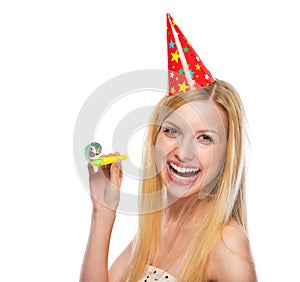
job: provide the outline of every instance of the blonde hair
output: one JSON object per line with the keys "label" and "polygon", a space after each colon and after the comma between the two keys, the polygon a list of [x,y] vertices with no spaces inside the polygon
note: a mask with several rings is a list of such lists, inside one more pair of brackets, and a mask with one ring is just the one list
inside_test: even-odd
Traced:
{"label": "blonde hair", "polygon": [[169,97],[164,97],[157,106],[153,113],[149,126],[143,154],[144,177],[139,192],[144,195],[156,195],[152,197],[147,197],[141,204],[141,214],[139,218],[139,226],[132,252],[132,256],[124,276],[124,281],[138,281],[145,272],[146,268],[151,262],[157,253],[162,230],[163,214],[163,201],[162,190],[163,184],[156,170],[153,154],[153,149],[163,121],[174,111],[184,104],[189,102],[210,99],[223,108],[227,116],[228,121],[227,148],[225,162],[215,187],[209,196],[210,204],[206,215],[195,231],[193,238],[184,255],[184,261],[177,281],[207,281],[206,274],[206,269],[209,258],[210,252],[216,239],[222,232],[222,228],[232,219],[236,220],[246,232],[245,187],[244,137],[245,138],[243,107],[237,91],[225,81],[217,80],[212,84],[205,88]]}

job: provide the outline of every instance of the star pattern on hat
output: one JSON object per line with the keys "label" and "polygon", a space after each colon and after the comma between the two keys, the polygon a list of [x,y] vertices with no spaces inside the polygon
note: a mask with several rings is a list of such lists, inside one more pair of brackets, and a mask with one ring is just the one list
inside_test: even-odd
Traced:
{"label": "star pattern on hat", "polygon": [[191,90],[205,87],[209,85],[215,81],[208,69],[204,65],[200,58],[194,50],[187,38],[183,34],[174,20],[168,13],[167,15],[167,33],[168,59],[169,81],[169,96],[184,93]]}
{"label": "star pattern on hat", "polygon": [[171,53],[172,57],[171,62],[174,61],[176,61],[177,64],[178,62],[179,57],[180,59],[180,54],[179,56],[178,51],[177,49],[175,53]]}

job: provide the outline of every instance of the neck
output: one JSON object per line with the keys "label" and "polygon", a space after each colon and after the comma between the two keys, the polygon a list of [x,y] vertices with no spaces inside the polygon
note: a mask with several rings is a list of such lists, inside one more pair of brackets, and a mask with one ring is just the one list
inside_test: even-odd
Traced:
{"label": "neck", "polygon": [[172,196],[168,194],[168,206],[165,211],[165,226],[172,226],[176,224],[179,224],[183,226],[190,227],[195,226],[201,222],[206,213],[209,201],[208,197],[204,199],[200,200],[197,194],[184,198],[176,199],[176,201],[173,201]]}

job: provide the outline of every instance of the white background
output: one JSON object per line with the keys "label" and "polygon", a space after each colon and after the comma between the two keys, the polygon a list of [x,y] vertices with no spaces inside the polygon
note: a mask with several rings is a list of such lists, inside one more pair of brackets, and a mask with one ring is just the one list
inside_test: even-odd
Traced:
{"label": "white background", "polygon": [[[100,85],[110,79],[125,72],[147,68],[166,69],[165,13],[169,11],[215,77],[229,81],[237,88],[244,102],[250,127],[251,157],[248,173],[248,203],[250,238],[257,267],[259,281],[271,282],[282,281],[299,281],[299,216],[300,212],[299,195],[299,104],[299,75],[300,55],[299,32],[300,20],[296,1],[289,0],[281,1],[157,1],[28,1],[2,1],[0,5],[0,91],[1,95],[0,110],[1,133],[0,206],[0,281],[77,281],[89,230],[91,207],[89,196],[78,177],[73,160],[72,144],[74,126],[81,107],[90,94]],[[136,228],[135,217],[119,215],[112,238],[110,263],[132,237]]]}

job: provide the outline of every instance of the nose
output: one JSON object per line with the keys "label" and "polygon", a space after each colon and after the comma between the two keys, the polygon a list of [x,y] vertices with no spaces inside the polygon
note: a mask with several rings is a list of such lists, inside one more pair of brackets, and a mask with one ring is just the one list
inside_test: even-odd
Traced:
{"label": "nose", "polygon": [[190,161],[194,158],[197,153],[197,151],[194,140],[190,140],[189,138],[180,138],[182,139],[178,140],[178,144],[177,147],[175,151],[175,155],[181,162],[185,162]]}

